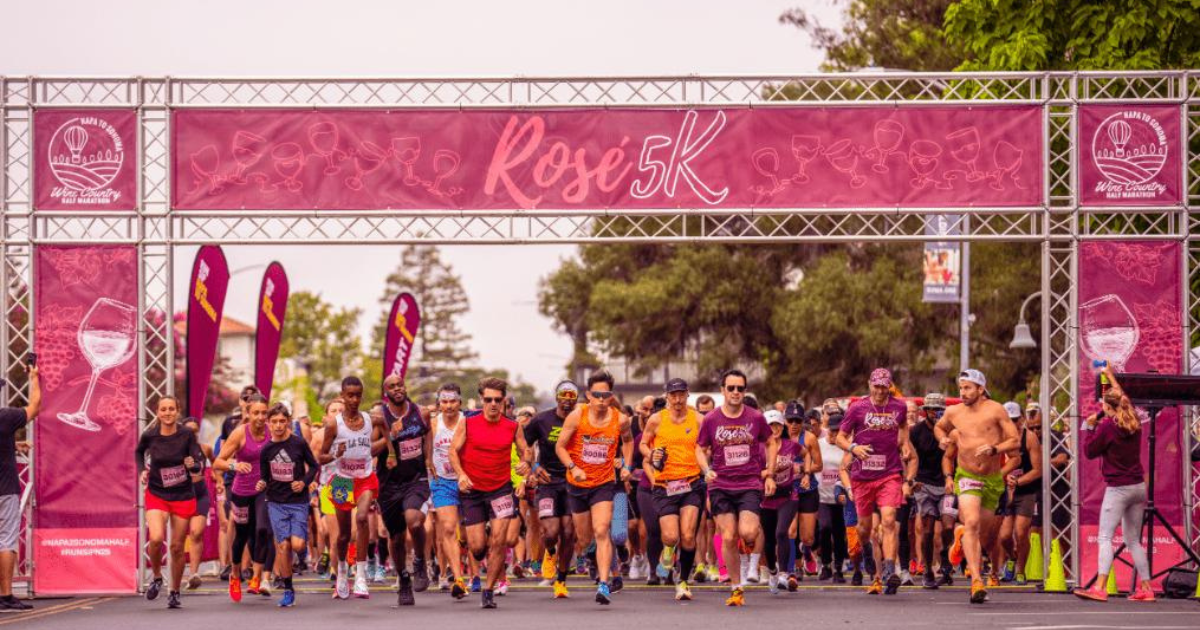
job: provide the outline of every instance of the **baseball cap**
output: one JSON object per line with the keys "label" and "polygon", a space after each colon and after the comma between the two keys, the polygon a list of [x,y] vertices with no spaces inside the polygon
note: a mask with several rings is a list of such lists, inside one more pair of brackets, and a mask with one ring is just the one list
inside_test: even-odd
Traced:
{"label": "baseball cap", "polygon": [[836,402],[832,402],[832,401],[825,404],[823,408],[824,413],[831,415],[836,414],[842,414],[843,412],[842,408]]}
{"label": "baseball cap", "polygon": [[1003,404],[1003,406],[1008,416],[1012,419],[1020,418],[1021,414],[1021,410],[1018,403],[1010,401]]}
{"label": "baseball cap", "polygon": [[923,408],[930,409],[946,409],[946,402],[944,394],[932,392],[925,395],[923,402]]}
{"label": "baseball cap", "polygon": [[986,390],[987,386],[987,380],[985,375],[980,371],[976,369],[968,369],[961,372],[958,376],[959,379],[974,383],[978,385]]}
{"label": "baseball cap", "polygon": [[666,383],[665,390],[666,393],[681,392],[685,392],[689,390],[688,382],[680,378],[673,378]]}
{"label": "baseball cap", "polygon": [[891,387],[892,383],[892,374],[887,368],[877,368],[870,374],[869,384],[872,386],[878,386]]}
{"label": "baseball cap", "polygon": [[805,412],[804,407],[799,403],[794,401],[787,404],[783,415],[785,419],[803,419],[805,416]]}
{"label": "baseball cap", "polygon": [[1040,403],[1035,401],[1030,401],[1026,406],[1026,412],[1041,412]]}
{"label": "baseball cap", "polygon": [[786,423],[782,414],[778,410],[770,409],[763,414],[768,424],[776,424],[785,425]]}

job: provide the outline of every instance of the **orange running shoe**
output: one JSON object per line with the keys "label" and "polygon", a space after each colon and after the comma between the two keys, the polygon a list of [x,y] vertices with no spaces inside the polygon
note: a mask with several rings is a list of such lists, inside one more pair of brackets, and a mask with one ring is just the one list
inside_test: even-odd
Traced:
{"label": "orange running shoe", "polygon": [[744,606],[744,591],[740,586],[734,588],[730,596],[725,603],[727,606],[736,607]]}
{"label": "orange running shoe", "polygon": [[231,576],[229,582],[229,595],[231,600],[235,602],[240,602],[242,598],[241,579],[236,576]]}
{"label": "orange running shoe", "polygon": [[949,557],[951,564],[957,566],[962,564],[964,558],[962,544],[962,539],[965,529],[962,525],[957,525],[954,532],[954,538],[952,546],[949,552]]}
{"label": "orange running shoe", "polygon": [[878,595],[883,593],[883,587],[882,582],[879,578],[875,578],[870,586],[866,590],[867,594],[872,595]]}
{"label": "orange running shoe", "polygon": [[987,592],[982,580],[972,580],[970,592],[970,603],[975,604],[981,604],[985,602],[987,598]]}
{"label": "orange running shoe", "polygon": [[248,584],[247,592],[251,594],[259,594],[260,588],[260,578],[257,576],[251,578]]}

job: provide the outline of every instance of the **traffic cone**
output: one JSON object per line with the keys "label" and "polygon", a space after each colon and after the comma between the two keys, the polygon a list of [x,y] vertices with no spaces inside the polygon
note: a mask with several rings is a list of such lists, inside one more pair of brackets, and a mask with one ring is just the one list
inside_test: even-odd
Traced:
{"label": "traffic cone", "polygon": [[1056,538],[1051,541],[1051,547],[1050,562],[1046,579],[1043,588],[1043,592],[1054,593],[1066,593],[1067,589],[1065,577],[1065,573],[1059,540]]}
{"label": "traffic cone", "polygon": [[1200,600],[1200,573],[1198,573],[1197,578],[1197,583],[1196,590],[1193,597],[1195,599]]}
{"label": "traffic cone", "polygon": [[1109,596],[1115,596],[1120,594],[1117,584],[1117,580],[1115,574],[1115,566],[1114,570],[1110,570],[1107,580],[1106,591]]}
{"label": "traffic cone", "polygon": [[1027,580],[1032,581],[1039,581],[1044,580],[1042,543],[1039,533],[1034,532],[1030,534],[1030,548],[1024,572]]}

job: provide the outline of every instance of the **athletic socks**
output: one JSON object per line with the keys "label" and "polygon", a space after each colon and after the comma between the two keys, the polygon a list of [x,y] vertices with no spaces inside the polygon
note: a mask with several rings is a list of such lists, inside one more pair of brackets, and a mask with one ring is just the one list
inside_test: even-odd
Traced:
{"label": "athletic socks", "polygon": [[377,551],[379,559],[379,566],[386,566],[389,560],[390,552],[388,541],[384,536],[377,539]]}
{"label": "athletic socks", "polygon": [[293,578],[290,576],[281,578],[283,583],[284,590],[294,590],[293,583]]}
{"label": "athletic socks", "polygon": [[368,563],[365,561],[357,561],[356,564],[356,579],[365,580],[367,579],[367,569]]}
{"label": "athletic socks", "polygon": [[681,571],[680,575],[682,581],[687,581],[691,580],[696,554],[696,550],[690,550],[681,548],[679,552]]}

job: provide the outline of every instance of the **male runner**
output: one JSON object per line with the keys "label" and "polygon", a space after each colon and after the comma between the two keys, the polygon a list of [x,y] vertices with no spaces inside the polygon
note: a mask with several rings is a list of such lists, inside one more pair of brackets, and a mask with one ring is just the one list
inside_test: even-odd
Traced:
{"label": "male runner", "polygon": [[367,555],[370,532],[370,506],[379,489],[373,458],[388,448],[388,429],[379,418],[374,419],[360,409],[363,393],[363,384],[357,377],[349,376],[342,380],[340,397],[344,406],[343,411],[330,421],[325,422],[324,436],[317,459],[321,466],[336,461],[336,469],[330,484],[338,525],[337,554],[339,560],[334,598],[349,599],[347,554],[350,541],[352,513],[354,521],[356,538],[356,576],[353,594],[355,598],[368,599],[370,595],[367,580]]}
{"label": "male runner", "polygon": [[[390,444],[386,465],[389,469],[380,487],[378,500],[385,527],[390,537],[390,554],[399,569],[398,606],[411,606],[415,604],[414,592],[422,592],[428,589],[429,581],[425,560],[425,518],[422,507],[430,497],[429,472],[433,467],[432,457],[433,447],[428,414],[408,398],[406,385],[400,375],[392,374],[383,380],[384,404],[374,412],[373,420],[384,424],[388,429]],[[412,574],[406,568],[406,536],[412,537],[414,557]]]}
{"label": "male runner", "polygon": [[556,407],[537,413],[524,429],[526,442],[537,447],[538,461],[534,464],[532,477],[536,487],[536,510],[541,524],[542,538],[547,554],[554,559],[556,573],[553,585],[553,596],[557,599],[570,597],[566,582],[575,546],[575,535],[573,519],[568,507],[566,470],[555,451],[566,418],[575,410],[579,395],[579,387],[570,380],[559,382],[555,389]]}
{"label": "male runner", "polygon": [[630,475],[633,450],[630,418],[619,411],[612,393],[614,380],[607,371],[599,370],[587,378],[588,404],[577,407],[565,421],[555,448],[558,458],[568,473],[568,499],[576,531],[584,541],[594,536],[596,547],[596,560],[599,582],[595,600],[603,606],[612,602],[609,581],[614,550],[610,532],[613,517],[618,443],[621,448],[621,472],[619,481],[624,482]]}
{"label": "male runner", "polygon": [[457,474],[450,462],[450,453],[454,435],[461,418],[461,390],[457,384],[447,383],[438,390],[438,397],[440,412],[431,422],[433,474],[430,482],[431,496],[437,528],[437,552],[443,567],[449,567],[454,580],[450,590],[453,598],[462,599],[467,593],[463,578],[458,537],[459,513],[459,498]]}
{"label": "male runner", "polygon": [[319,468],[310,448],[302,436],[292,431],[290,411],[281,403],[275,403],[268,412],[268,427],[271,441],[263,448],[260,458],[260,476],[255,489],[266,494],[268,513],[275,539],[278,575],[282,580],[284,592],[278,606],[283,607],[294,606],[295,594],[292,576],[292,552],[299,553],[305,548],[308,531],[308,487],[316,478]]}
{"label": "male runner", "polygon": [[[771,443],[771,432],[761,412],[744,405],[748,377],[742,372],[732,368],[721,375],[721,386],[724,391],[724,403],[704,417],[697,442],[696,456],[700,469],[707,481],[711,510],[721,535],[725,565],[731,568],[740,566],[739,539],[749,548],[753,548],[761,528],[760,507],[764,494],[773,495],[776,489],[773,476],[779,444]],[[728,606],[744,606],[744,585],[739,582],[733,585],[731,596],[725,601]]]}
{"label": "male runner", "polygon": [[[483,405],[482,413],[464,418],[457,423],[450,453],[450,462],[457,475],[468,547],[477,563],[487,558],[487,581],[481,593],[482,608],[495,609],[494,588],[504,573],[505,549],[516,544],[517,540],[508,540],[508,521],[516,516],[516,500],[512,483],[511,451],[515,443],[520,461],[515,471],[522,476],[529,473],[532,454],[516,421],[503,415],[507,388],[505,380],[489,377],[481,380],[478,389]],[[490,527],[490,540],[486,529]]]}
{"label": "male runner", "polygon": [[667,408],[649,417],[642,433],[639,447],[645,460],[643,468],[653,487],[652,493],[664,547],[657,566],[657,575],[664,580],[670,576],[674,566],[676,546],[681,544],[680,561],[680,579],[676,586],[675,599],[682,601],[692,600],[692,595],[687,583],[691,576],[696,555],[696,536],[704,495],[696,449],[701,427],[701,415],[687,405],[689,388],[685,380],[677,378],[669,381],[666,386]]}
{"label": "male runner", "polygon": [[940,563],[942,576],[939,584],[949,585],[953,584],[951,563],[948,554],[953,542],[955,520],[943,515],[942,506],[945,496],[945,483],[947,479],[942,470],[943,451],[935,434],[935,426],[945,412],[945,395],[936,392],[925,394],[922,407],[924,419],[910,428],[910,439],[917,458],[916,473],[908,478],[913,487],[913,500],[916,513],[916,531],[918,544],[925,567],[923,585],[924,589],[937,589],[940,581],[935,577],[933,552],[936,523],[940,518],[943,524]]}
{"label": "male runner", "polygon": [[990,548],[991,540],[982,540],[981,532],[994,536],[994,513],[1006,488],[1001,472],[1003,454],[1017,451],[1020,445],[1017,429],[1001,405],[987,397],[985,375],[978,370],[968,369],[959,374],[960,404],[949,407],[943,417],[934,427],[941,447],[946,448],[953,444],[957,447],[957,466],[954,481],[959,503],[959,519],[964,527],[962,542],[971,576],[970,602],[976,604],[984,603],[987,597],[982,570],[981,550],[985,544]]}
{"label": "male runner", "polygon": [[[880,368],[873,371],[869,379],[870,395],[851,404],[840,427],[837,444],[855,458],[850,467],[851,490],[858,514],[858,532],[864,549],[869,545],[874,527],[876,508],[880,513],[883,561],[876,564],[874,579],[866,593],[896,595],[901,584],[897,561],[899,542],[899,524],[896,517],[910,487],[903,478],[902,452],[908,449],[909,429],[906,423],[907,405],[891,395],[892,382],[891,373],[886,369]],[[886,580],[886,591],[882,583]]]}

